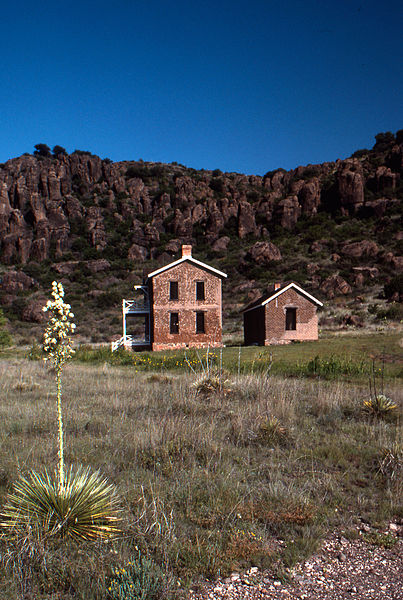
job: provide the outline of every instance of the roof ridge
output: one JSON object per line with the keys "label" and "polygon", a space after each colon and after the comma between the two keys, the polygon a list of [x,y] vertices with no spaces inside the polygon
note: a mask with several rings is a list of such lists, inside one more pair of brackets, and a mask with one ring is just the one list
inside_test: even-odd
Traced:
{"label": "roof ridge", "polygon": [[154,271],[147,275],[147,280],[183,262],[188,261],[193,263],[199,266],[215,273],[221,277],[227,278],[226,274],[203,262],[196,259],[192,256],[182,256],[181,258],[158,269]]}

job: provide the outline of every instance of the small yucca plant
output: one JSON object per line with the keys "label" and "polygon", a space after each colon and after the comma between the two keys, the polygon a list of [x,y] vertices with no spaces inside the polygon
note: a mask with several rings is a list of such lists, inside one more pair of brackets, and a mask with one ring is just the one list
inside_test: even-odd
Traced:
{"label": "small yucca plant", "polygon": [[288,432],[287,428],[283,426],[278,418],[274,416],[268,416],[270,417],[261,420],[258,427],[256,434],[256,442],[262,444],[285,443],[288,436]]}
{"label": "small yucca plant", "polygon": [[215,374],[207,374],[209,375],[202,374],[194,383],[193,381],[192,387],[194,387],[197,393],[203,394],[207,394],[216,392],[220,391],[222,384],[219,376]]}
{"label": "small yucca plant", "polygon": [[394,412],[397,408],[397,405],[389,398],[383,394],[379,394],[371,397],[369,400],[364,400],[363,405],[363,410],[372,416],[383,417]]}
{"label": "small yucca plant", "polygon": [[20,537],[32,529],[47,537],[55,536],[86,540],[109,537],[118,531],[117,500],[112,486],[97,472],[91,473],[89,468],[80,467],[75,471],[70,467],[65,474],[63,488],[60,489],[57,474],[53,477],[46,472],[42,475],[32,471],[19,479],[14,485],[13,491],[8,495],[7,502],[0,515],[0,528],[11,537]]}

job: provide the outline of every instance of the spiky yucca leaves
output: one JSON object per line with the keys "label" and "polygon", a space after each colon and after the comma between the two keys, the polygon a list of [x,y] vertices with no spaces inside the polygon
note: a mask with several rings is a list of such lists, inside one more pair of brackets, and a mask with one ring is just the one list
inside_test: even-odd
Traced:
{"label": "spiky yucca leaves", "polygon": [[224,371],[210,371],[202,374],[192,383],[192,387],[195,389],[197,394],[202,394],[207,395],[221,392],[225,393],[229,391],[229,383],[227,375]]}
{"label": "spiky yucca leaves", "polygon": [[18,537],[33,529],[45,537],[57,536],[85,540],[103,539],[111,537],[119,531],[118,526],[119,521],[117,499],[113,487],[97,472],[91,472],[89,468],[80,467],[74,472],[71,466],[65,474],[64,487],[60,487],[57,472],[53,478],[46,472],[42,474],[32,472],[15,482],[13,490],[8,496],[6,504],[0,514],[0,530],[12,537]]}
{"label": "spiky yucca leaves", "polygon": [[264,445],[281,443],[285,443],[287,439],[289,433],[286,427],[283,426],[280,421],[276,416],[270,416],[267,418],[265,418],[260,421],[256,434],[256,442]]}
{"label": "spiky yucca leaves", "polygon": [[397,408],[397,404],[383,394],[379,394],[375,396],[372,396],[369,400],[365,400],[363,404],[363,410],[372,416],[383,417],[389,414],[394,412]]}

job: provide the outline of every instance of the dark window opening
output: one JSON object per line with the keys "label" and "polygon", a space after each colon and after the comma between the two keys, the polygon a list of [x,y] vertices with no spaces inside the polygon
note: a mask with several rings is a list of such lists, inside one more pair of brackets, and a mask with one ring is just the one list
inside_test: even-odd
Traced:
{"label": "dark window opening", "polygon": [[170,313],[170,333],[173,334],[179,334],[179,313]]}
{"label": "dark window opening", "polygon": [[178,282],[176,281],[170,281],[170,300],[178,300]]}
{"label": "dark window opening", "polygon": [[201,311],[197,311],[196,314],[196,333],[200,334],[204,334],[205,332],[205,313]]}
{"label": "dark window opening", "polygon": [[200,301],[201,300],[205,300],[205,285],[204,281],[197,281],[196,284],[196,300]]}
{"label": "dark window opening", "polygon": [[296,308],[286,308],[286,318],[285,329],[288,330],[296,330]]}

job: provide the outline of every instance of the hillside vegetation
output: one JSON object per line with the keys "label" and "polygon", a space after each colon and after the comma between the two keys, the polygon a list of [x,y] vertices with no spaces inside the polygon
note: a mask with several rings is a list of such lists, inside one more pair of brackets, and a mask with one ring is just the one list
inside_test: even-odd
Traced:
{"label": "hillside vegetation", "polygon": [[175,163],[165,164],[140,161],[113,162],[78,150],[69,155],[58,145],[52,154],[45,144],[38,144],[35,153],[10,160],[0,166],[0,301],[18,342],[31,343],[41,321],[44,293],[54,279],[63,281],[80,321],[79,336],[82,341],[107,342],[120,331],[119,305],[122,297],[130,297],[133,283],[141,283],[144,273],[177,257],[182,242],[193,243],[195,256],[228,273],[224,289],[224,325],[227,338],[239,338],[241,327],[239,308],[265,290],[273,281],[295,280],[326,302],[326,309],[321,318],[324,327],[355,326],[389,320],[401,320],[402,279],[403,261],[401,249],[403,135],[401,129],[395,135],[389,132],[378,134],[373,149],[356,151],[350,158],[316,165],[301,166],[288,172],[280,168],[260,176],[192,169]]}

